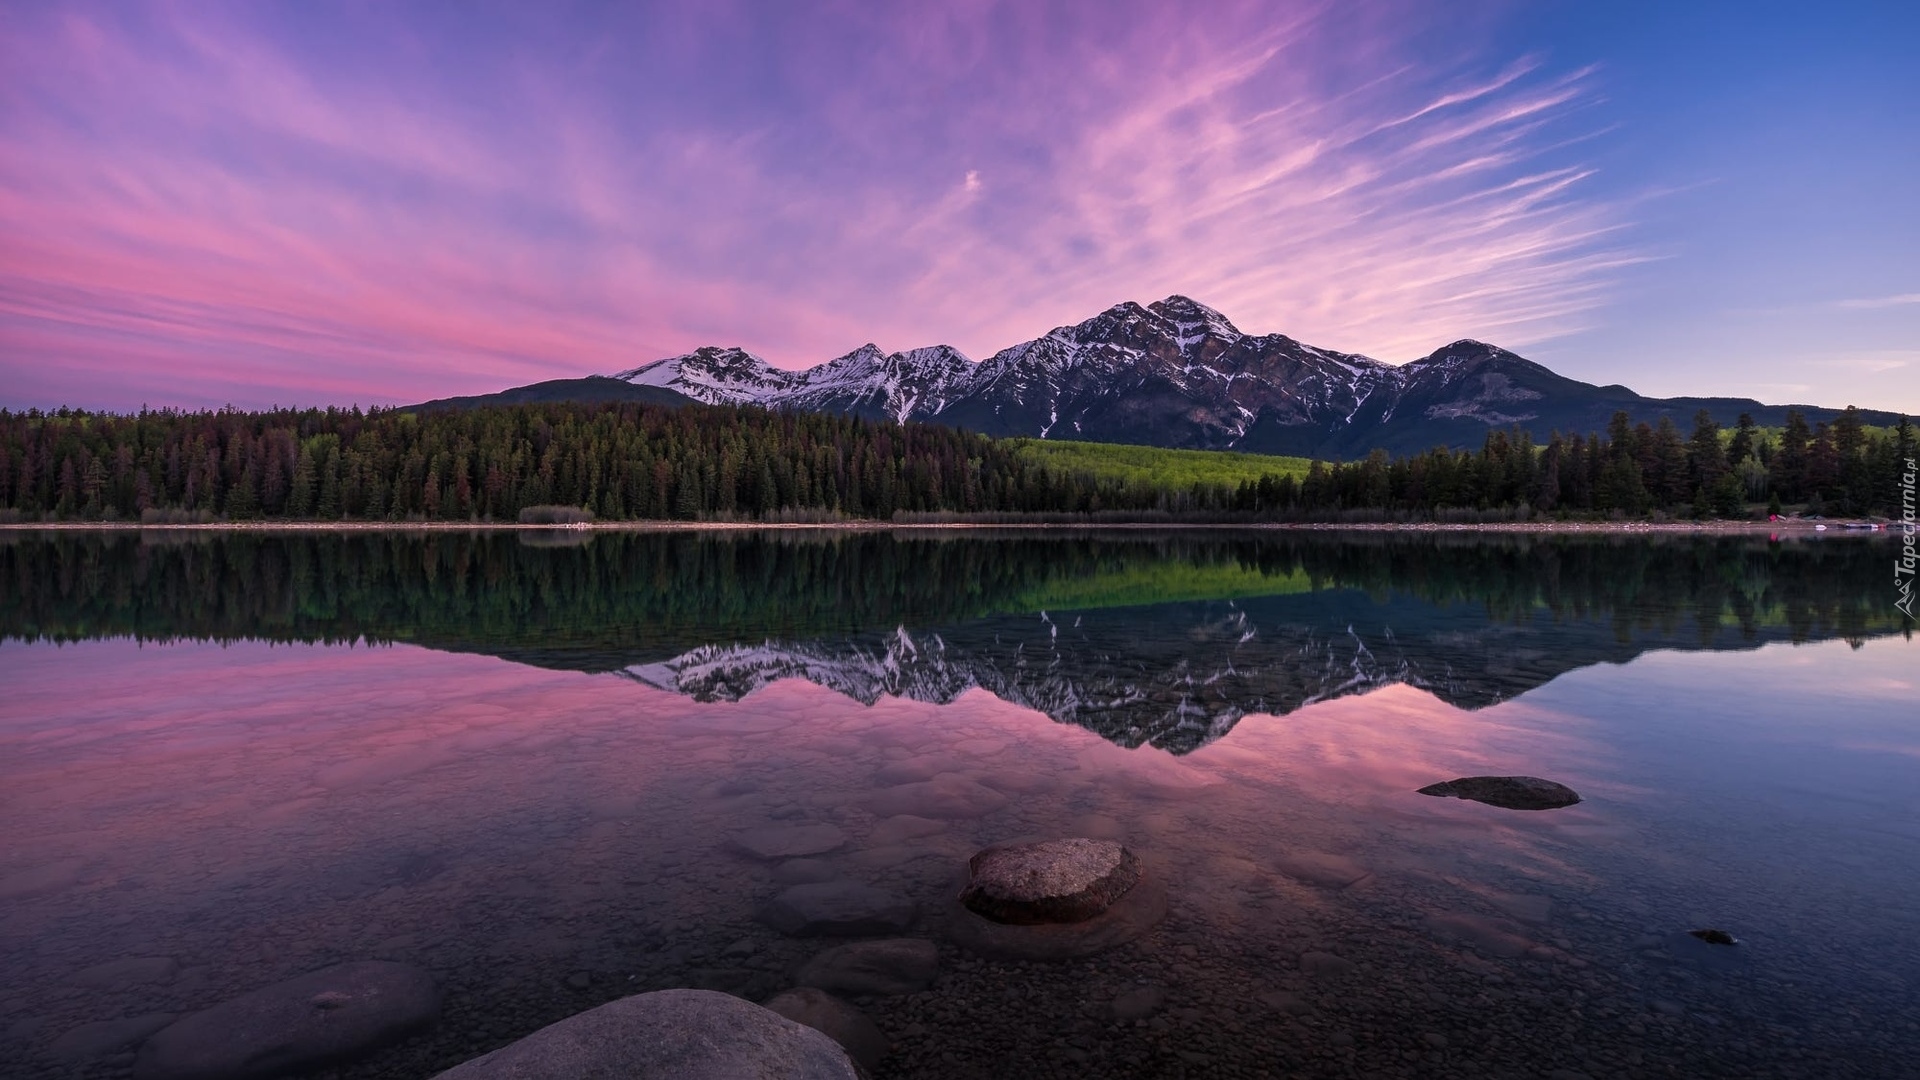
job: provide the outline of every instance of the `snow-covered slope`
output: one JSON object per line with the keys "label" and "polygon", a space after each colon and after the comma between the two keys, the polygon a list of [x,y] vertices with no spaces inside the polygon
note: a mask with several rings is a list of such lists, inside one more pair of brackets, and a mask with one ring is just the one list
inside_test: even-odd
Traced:
{"label": "snow-covered slope", "polygon": [[707,346],[681,356],[658,360],[611,376],[636,385],[656,386],[671,389],[707,404],[761,403],[774,399],[797,383],[805,375],[775,368],[764,360],[737,347],[725,348]]}

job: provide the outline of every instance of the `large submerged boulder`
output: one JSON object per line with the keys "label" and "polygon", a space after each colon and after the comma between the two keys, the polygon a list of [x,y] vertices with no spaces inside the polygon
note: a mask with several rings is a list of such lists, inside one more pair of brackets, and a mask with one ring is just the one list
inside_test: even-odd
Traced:
{"label": "large submerged boulder", "polygon": [[776,860],[824,854],[840,849],[846,842],[846,835],[832,824],[818,823],[805,825],[771,826],[744,830],[735,834],[732,841],[735,848],[754,857],[765,860]]}
{"label": "large submerged boulder", "polygon": [[1138,857],[1116,841],[1085,838],[1070,838],[986,848],[969,861],[969,882],[959,898],[968,910],[995,922],[1018,925],[1078,923],[1102,914],[1141,879]]}
{"label": "large submerged boulder", "polygon": [[385,961],[364,961],[335,965],[245,994],[185,1017],[158,1031],[140,1047],[133,1069],[134,1080],[246,1080],[284,1075],[354,1058],[432,1023],[440,1015],[441,995],[430,974],[417,966]]}
{"label": "large submerged boulder", "polygon": [[625,997],[552,1024],[515,1042],[439,1074],[436,1080],[583,1080],[601,1078],[628,1080],[856,1080],[860,1076],[845,1050],[826,1034],[742,999],[710,990],[673,989]]}
{"label": "large submerged boulder", "polygon": [[790,1020],[821,1032],[835,1041],[862,1067],[869,1070],[875,1069],[890,1050],[890,1044],[878,1027],[858,1008],[818,988],[802,986],[780,992],[764,1004],[766,1008]]}
{"label": "large submerged boulder", "polygon": [[1418,789],[1420,794],[1439,797],[1449,797],[1475,801],[1507,809],[1526,810],[1556,809],[1580,803],[1581,797],[1570,788],[1557,782],[1529,776],[1477,776],[1461,778],[1434,784]]}

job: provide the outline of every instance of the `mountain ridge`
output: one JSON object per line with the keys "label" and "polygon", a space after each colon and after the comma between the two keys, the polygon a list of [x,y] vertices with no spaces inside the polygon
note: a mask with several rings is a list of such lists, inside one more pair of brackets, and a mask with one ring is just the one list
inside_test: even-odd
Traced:
{"label": "mountain ridge", "polygon": [[[1280,333],[1247,334],[1218,310],[1179,294],[1148,304],[1125,301],[1075,325],[1061,326],[975,362],[947,344],[889,353],[871,342],[809,369],[784,370],[739,347],[708,346],[602,377],[715,405],[749,405],[943,424],[986,434],[1334,458],[1357,457],[1377,448],[1404,455],[1438,446],[1476,448],[1491,429],[1520,426],[1536,436],[1602,430],[1616,410],[1653,424],[1665,416],[1686,427],[1700,408],[1726,426],[1746,412],[1764,426],[1777,426],[1796,408],[1811,421],[1829,420],[1842,410],[1726,397],[1650,398],[1623,386],[1582,383],[1494,344],[1464,337],[1403,365],[1310,345]],[[1894,424],[1897,414],[1862,410],[1863,422]]]}

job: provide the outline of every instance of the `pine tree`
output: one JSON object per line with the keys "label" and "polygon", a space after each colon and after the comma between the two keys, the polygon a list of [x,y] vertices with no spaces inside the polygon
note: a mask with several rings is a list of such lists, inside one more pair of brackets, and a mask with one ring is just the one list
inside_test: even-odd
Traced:
{"label": "pine tree", "polygon": [[229,488],[225,508],[226,516],[234,520],[251,520],[259,516],[258,479],[253,466],[248,464],[237,481]]}
{"label": "pine tree", "polygon": [[289,517],[304,518],[312,516],[315,497],[316,474],[312,452],[303,449],[298,456],[287,502],[286,512]]}

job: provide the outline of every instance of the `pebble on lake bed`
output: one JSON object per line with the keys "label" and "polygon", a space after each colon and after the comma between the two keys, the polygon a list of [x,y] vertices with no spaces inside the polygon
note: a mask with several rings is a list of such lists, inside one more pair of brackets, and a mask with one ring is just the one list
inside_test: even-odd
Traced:
{"label": "pebble on lake bed", "polygon": [[1527,776],[1474,776],[1437,783],[1418,789],[1418,793],[1431,796],[1456,798],[1479,802],[1507,809],[1526,810],[1558,809],[1579,803],[1582,798],[1570,788],[1553,781]]}

